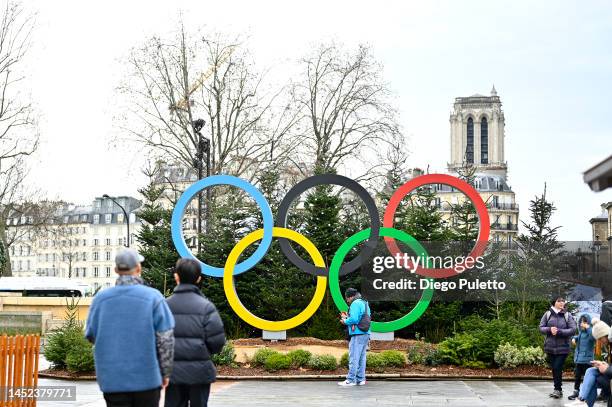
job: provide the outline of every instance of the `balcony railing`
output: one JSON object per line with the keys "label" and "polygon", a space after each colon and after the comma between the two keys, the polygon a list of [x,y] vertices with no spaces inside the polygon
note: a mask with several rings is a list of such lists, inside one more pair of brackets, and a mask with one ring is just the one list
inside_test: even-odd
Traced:
{"label": "balcony railing", "polygon": [[518,230],[518,226],[517,224],[509,223],[493,223],[491,226],[492,229],[497,230],[517,231]]}
{"label": "balcony railing", "polygon": [[[510,210],[514,211],[518,211],[519,207],[519,204],[499,203],[491,203],[486,206],[490,210],[504,210],[508,211]],[[459,204],[453,205],[448,202],[441,202],[435,206],[441,211],[451,211],[453,206],[457,206]]]}

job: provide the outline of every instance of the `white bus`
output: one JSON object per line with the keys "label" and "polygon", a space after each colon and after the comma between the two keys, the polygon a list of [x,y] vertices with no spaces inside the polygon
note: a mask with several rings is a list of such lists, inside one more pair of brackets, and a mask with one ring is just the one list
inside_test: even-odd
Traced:
{"label": "white bus", "polygon": [[69,297],[91,295],[90,287],[82,282],[66,278],[52,277],[2,277],[0,280],[0,296],[6,293],[9,295],[17,295],[35,297]]}

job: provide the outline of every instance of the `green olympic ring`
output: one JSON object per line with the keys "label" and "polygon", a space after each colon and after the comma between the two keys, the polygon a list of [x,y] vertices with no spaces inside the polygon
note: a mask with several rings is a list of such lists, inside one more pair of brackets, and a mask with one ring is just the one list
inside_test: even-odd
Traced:
{"label": "green olympic ring", "polygon": [[[332,297],[336,306],[342,313],[348,311],[348,306],[340,290],[339,279],[339,274],[341,266],[346,256],[353,247],[369,238],[370,234],[370,227],[357,233],[348,238],[340,247],[336,252],[329,268],[329,286]],[[392,321],[384,322],[371,321],[371,331],[380,333],[397,331],[410,325],[420,318],[429,306],[434,292],[434,288],[428,288],[423,291],[420,299],[412,310],[401,318]],[[412,236],[400,230],[384,227],[379,230],[380,237],[390,237],[401,241],[406,244],[415,252],[417,256],[427,258],[428,255],[424,247]],[[432,278],[427,279],[432,282]]]}

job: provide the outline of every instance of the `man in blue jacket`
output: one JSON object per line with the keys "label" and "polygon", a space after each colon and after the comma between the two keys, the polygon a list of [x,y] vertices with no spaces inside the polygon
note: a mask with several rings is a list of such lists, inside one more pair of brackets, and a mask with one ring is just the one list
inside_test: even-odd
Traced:
{"label": "man in blue jacket", "polygon": [[341,386],[345,386],[366,385],[366,379],[365,375],[366,367],[366,353],[368,346],[370,335],[370,311],[368,303],[362,299],[360,294],[355,288],[348,288],[345,293],[345,298],[349,306],[348,314],[343,313],[341,317],[341,322],[347,327],[350,338],[349,347],[349,369],[346,380],[338,383]]}
{"label": "man in blue jacket", "polygon": [[145,286],[141,276],[141,262],[145,259],[133,249],[125,249],[117,254],[115,260],[118,277],[115,286],[101,291],[94,297],[89,311],[85,337],[94,344],[94,357],[97,380],[108,407],[159,407],[160,389],[167,386],[172,368],[174,348],[174,319],[164,298],[158,290]]}

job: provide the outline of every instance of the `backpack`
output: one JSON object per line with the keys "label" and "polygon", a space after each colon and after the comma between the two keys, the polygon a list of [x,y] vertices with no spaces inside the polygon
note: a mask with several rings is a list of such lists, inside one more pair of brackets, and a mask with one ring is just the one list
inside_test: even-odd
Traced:
{"label": "backpack", "polygon": [[[547,326],[548,323],[552,315],[552,310],[549,309],[545,314],[546,320],[545,326]],[[569,321],[570,316],[569,315],[569,311],[568,313],[567,311],[563,313],[566,324],[567,328],[568,327],[570,326]]]}
{"label": "backpack", "polygon": [[370,311],[368,302],[362,299],[365,303],[366,304],[366,308],[357,326],[361,331],[366,332],[370,329],[371,323],[371,316],[369,312]]}

